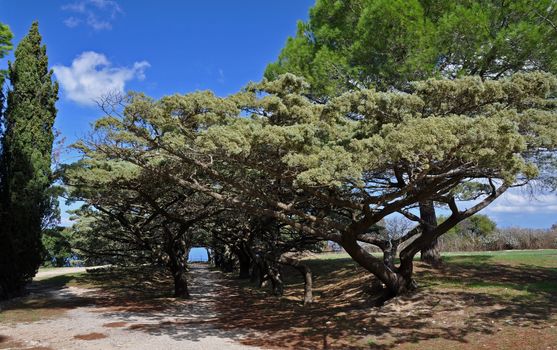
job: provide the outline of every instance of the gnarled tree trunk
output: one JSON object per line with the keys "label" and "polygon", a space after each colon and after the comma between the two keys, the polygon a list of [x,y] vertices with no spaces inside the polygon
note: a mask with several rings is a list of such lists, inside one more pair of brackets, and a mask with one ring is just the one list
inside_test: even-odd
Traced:
{"label": "gnarled tree trunk", "polygon": [[[426,201],[420,202],[419,206],[420,212],[420,218],[427,224],[422,224],[422,229],[425,234],[430,234],[437,226],[437,221],[434,204],[430,199]],[[436,238],[424,248],[421,251],[421,255],[420,260],[434,266],[440,265],[442,261],[438,245],[438,239]]]}
{"label": "gnarled tree trunk", "polygon": [[348,254],[359,264],[374,275],[385,285],[385,289],[376,301],[376,306],[382,306],[387,300],[410,291],[415,290],[416,284],[412,277],[412,265],[405,269],[393,268],[390,263],[385,263],[383,259],[378,259],[363,249],[358,243],[355,236],[346,234],[342,236],[342,241],[339,242]]}

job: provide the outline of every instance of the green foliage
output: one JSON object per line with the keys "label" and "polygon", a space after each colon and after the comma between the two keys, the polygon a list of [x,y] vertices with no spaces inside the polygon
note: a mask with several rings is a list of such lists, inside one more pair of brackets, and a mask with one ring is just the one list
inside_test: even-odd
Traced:
{"label": "green foliage", "polygon": [[[475,238],[485,237],[493,234],[497,228],[496,224],[489,216],[481,214],[476,214],[466,219],[459,223],[454,227],[450,230],[449,234],[456,235],[465,236]],[[438,221],[442,222],[445,221],[446,217],[441,216]]]}
{"label": "green foliage", "polygon": [[487,216],[481,214],[477,214],[467,219],[468,223],[466,225],[462,224],[465,222],[459,223],[463,226],[463,230],[468,231],[470,234],[478,236],[487,236],[491,234],[495,231],[496,227],[496,223]]}
{"label": "green foliage", "polygon": [[[0,23],[0,59],[2,59],[13,47],[11,42],[13,35],[8,25]],[[0,118],[1,116],[1,111],[3,108],[3,89],[5,74],[4,70],[0,69]]]}
{"label": "green foliage", "polygon": [[[272,212],[288,212],[287,221],[318,221],[325,232],[342,229],[346,222],[345,216],[330,213],[346,210],[354,213],[353,220],[366,222],[365,228],[380,220],[387,211],[381,198],[398,199],[396,211],[416,203],[421,191],[435,191],[440,196],[453,193],[459,185],[466,184],[476,199],[491,194],[491,186],[470,186],[470,181],[482,185],[488,179],[508,183],[536,176],[536,167],[523,156],[540,146],[538,135],[550,134],[556,120],[550,97],[557,85],[555,77],[541,73],[529,73],[497,81],[488,81],[467,77],[455,80],[428,80],[413,85],[411,93],[365,90],[349,92],[323,103],[316,103],[305,95],[309,87],[301,78],[288,74],[274,81],[250,85],[245,91],[227,98],[220,98],[208,93],[177,95],[156,101],[137,95],[131,96],[122,119],[109,116],[97,122],[98,131],[107,141],[102,148],[104,156],[132,163],[151,174],[160,174],[163,168],[167,178],[182,187],[204,192],[214,198],[238,205],[245,205],[255,211],[262,206]],[[386,183],[384,179],[393,177],[394,171],[399,171],[405,180],[398,185]],[[308,214],[302,204],[309,202],[323,210]],[[556,147],[557,139],[550,135],[544,147]],[[368,207],[369,223],[362,212],[363,206]],[[332,217],[338,217],[340,222],[333,222]],[[285,204],[285,198],[294,205]]]}
{"label": "green foliage", "polygon": [[13,37],[13,35],[8,25],[1,23],[0,24],[0,58],[3,58],[6,54],[8,52],[13,48],[11,41]]}
{"label": "green foliage", "polygon": [[31,27],[27,36],[21,40],[15,52],[15,61],[9,64],[9,77],[11,85],[7,100],[8,106],[4,117],[5,133],[2,140],[1,181],[2,202],[2,246],[0,270],[2,274],[0,281],[0,298],[8,297],[20,292],[24,286],[34,275],[42,260],[41,232],[49,223],[46,219],[51,218],[56,209],[52,207],[53,202],[49,188],[52,184],[51,157],[54,135],[52,130],[56,113],[55,103],[57,99],[58,85],[52,82],[52,72],[48,68],[48,59],[36,21]]}
{"label": "green foliage", "polygon": [[[13,48],[11,42],[13,35],[8,25],[0,23],[0,60]],[[2,127],[4,122],[3,116],[4,108],[5,97],[4,92],[4,83],[5,75],[6,71],[0,68],[0,131],[4,131]],[[0,205],[0,212],[2,211],[1,208],[1,202]]]}
{"label": "green foliage", "polygon": [[374,0],[318,0],[310,12],[308,23],[299,23],[296,37],[289,38],[277,61],[269,65],[265,73],[266,78],[275,79],[281,74],[289,72],[306,77],[312,85],[312,93],[318,96],[333,96],[350,89],[366,87],[385,89],[392,87],[407,89],[409,81],[442,75],[453,78],[464,75],[478,75],[488,78],[496,78],[520,71],[543,70],[556,73],[557,65],[557,10],[551,0],[524,0],[505,2],[492,0],[477,2],[463,0],[439,1],[420,0],[402,1]]}
{"label": "green foliage", "polygon": [[63,227],[56,227],[43,230],[42,241],[45,251],[45,255],[44,260],[45,264],[57,267],[62,267],[66,262],[66,260],[72,256],[71,241],[71,231]]}

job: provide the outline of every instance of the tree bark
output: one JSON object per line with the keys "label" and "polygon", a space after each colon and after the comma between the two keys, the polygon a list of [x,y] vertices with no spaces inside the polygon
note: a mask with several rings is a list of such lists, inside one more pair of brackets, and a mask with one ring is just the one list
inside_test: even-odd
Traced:
{"label": "tree bark", "polygon": [[187,228],[183,227],[180,228],[181,234],[177,237],[172,235],[171,231],[167,227],[163,225],[166,234],[165,236],[166,240],[165,244],[166,248],[166,253],[168,258],[167,263],[167,267],[173,276],[174,284],[174,296],[178,298],[189,298],[190,296],[188,289],[187,276],[187,264],[190,248],[187,242],[182,238]]}
{"label": "tree bark", "polygon": [[[420,212],[420,218],[427,224],[422,224],[422,228],[424,235],[428,235],[432,233],[438,225],[433,201],[428,200],[426,201],[420,202],[419,206]],[[421,253],[420,260],[433,266],[440,265],[442,261],[439,249],[438,243],[438,239],[436,238],[422,250],[421,249]]]}
{"label": "tree bark", "polygon": [[389,246],[382,248],[383,252],[383,261],[386,267],[393,269],[397,268],[395,266],[395,260],[399,244],[400,243],[391,241]]}
{"label": "tree bark", "polygon": [[282,279],[282,272],[280,267],[278,261],[274,260],[270,261],[270,260],[265,262],[265,266],[267,271],[267,275],[271,283],[272,287],[272,291],[275,296],[282,296],[284,292],[284,283]]}
{"label": "tree bark", "polygon": [[174,296],[178,298],[182,298],[186,299],[190,298],[187,281],[186,272],[184,271],[176,271],[173,273],[174,281]]}
{"label": "tree bark", "polygon": [[257,261],[253,260],[252,262],[251,271],[250,282],[257,284],[260,287],[261,282],[262,278],[261,273],[261,269],[260,265]]}
{"label": "tree bark", "polygon": [[312,285],[313,287],[312,274],[310,267],[299,260],[288,256],[282,256],[279,261],[286,265],[290,265],[300,272],[304,280],[304,298],[303,300],[304,306],[313,302]]}
{"label": "tree bark", "polygon": [[237,259],[238,257],[239,267],[239,279],[246,279],[250,278],[250,274],[251,260],[250,256],[241,249],[239,249],[236,253]]}
{"label": "tree bark", "polygon": [[214,261],[214,257],[211,249],[209,248],[207,248],[207,254],[208,258],[207,262],[210,266],[211,265],[215,266]]}
{"label": "tree bark", "polygon": [[390,267],[381,259],[376,258],[361,247],[353,235],[344,234],[340,243],[347,253],[359,264],[364,268],[376,276],[386,287],[383,292],[376,301],[376,306],[382,306],[388,300],[397,296],[416,289],[416,284],[412,277],[412,265],[407,269],[401,271]]}
{"label": "tree bark", "polygon": [[300,272],[303,274],[304,278],[304,298],[303,302],[305,306],[306,305],[312,303],[313,303],[313,297],[312,290],[313,286],[312,273],[309,267],[310,266],[308,266],[304,264],[301,268],[300,266]]}

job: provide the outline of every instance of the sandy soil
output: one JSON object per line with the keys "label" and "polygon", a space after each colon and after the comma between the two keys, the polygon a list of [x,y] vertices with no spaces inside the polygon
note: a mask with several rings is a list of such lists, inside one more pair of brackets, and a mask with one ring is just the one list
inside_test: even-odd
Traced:
{"label": "sandy soil", "polygon": [[[193,282],[191,288],[192,300],[181,303],[177,306],[167,310],[162,304],[160,309],[150,307],[148,310],[123,308],[112,306],[101,306],[97,304],[74,307],[58,318],[27,323],[19,323],[12,325],[0,325],[0,349],[77,349],[81,350],[96,349],[200,349],[258,349],[237,343],[246,336],[242,331],[218,329],[212,324],[216,317],[215,306],[218,291],[223,282],[221,275],[208,269],[202,265],[195,265],[191,272]],[[91,289],[68,287],[50,296],[59,299],[79,299],[94,293]],[[43,271],[39,277],[52,276],[58,271]],[[79,272],[81,268],[69,268],[66,273]]]}

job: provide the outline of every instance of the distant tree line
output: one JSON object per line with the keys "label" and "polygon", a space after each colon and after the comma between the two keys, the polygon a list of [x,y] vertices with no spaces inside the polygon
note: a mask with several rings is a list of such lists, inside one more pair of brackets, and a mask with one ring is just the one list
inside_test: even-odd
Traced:
{"label": "distant tree line", "polygon": [[440,247],[443,251],[488,251],[522,249],[557,249],[557,226],[553,225],[551,228],[543,229],[535,229],[520,227],[497,227],[495,223],[486,216],[482,215],[472,221],[464,222],[456,227],[441,238],[439,243]]}
{"label": "distant tree line", "polygon": [[[464,220],[452,228],[445,234],[439,238],[439,247],[441,251],[448,252],[479,251],[491,251],[521,249],[557,249],[557,224],[547,229],[536,229],[520,227],[497,227],[496,223],[486,215],[480,214],[476,214]],[[400,216],[386,219],[381,225],[385,234],[394,239],[403,235],[413,228],[412,221]],[[438,219],[439,223],[445,221],[448,217],[440,216]],[[370,251],[379,251],[375,246],[369,246]],[[397,247],[399,252],[405,245]]]}

